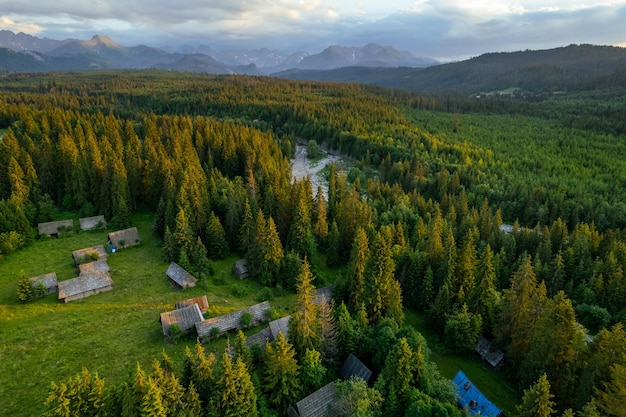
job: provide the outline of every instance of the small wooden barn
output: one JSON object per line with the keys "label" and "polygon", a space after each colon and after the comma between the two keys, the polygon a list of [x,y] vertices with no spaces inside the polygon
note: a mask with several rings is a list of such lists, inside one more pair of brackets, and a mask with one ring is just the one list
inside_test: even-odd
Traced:
{"label": "small wooden barn", "polygon": [[288,327],[291,316],[289,315],[276,320],[271,321],[269,324],[269,328],[272,342],[277,338],[279,333],[283,333],[287,341],[288,339]]}
{"label": "small wooden barn", "polygon": [[245,259],[238,259],[234,264],[232,268],[232,272],[234,276],[240,279],[243,279],[248,277],[248,271],[247,260]]}
{"label": "small wooden barn", "polygon": [[109,243],[117,250],[141,244],[138,232],[136,227],[126,229],[109,233],[108,236]]}
{"label": "small wooden barn", "polygon": [[62,220],[60,221],[46,222],[38,224],[38,231],[39,235],[47,235],[53,237],[57,237],[65,233],[71,232],[73,229],[73,220]]}
{"label": "small wooden barn", "polygon": [[92,273],[84,274],[72,279],[58,282],[58,299],[64,301],[65,303],[87,297],[101,292],[108,291],[113,289],[113,281],[107,272],[93,272]]}
{"label": "small wooden barn", "polygon": [[342,378],[347,380],[355,376],[361,378],[367,382],[368,382],[372,375],[372,371],[359,360],[355,355],[351,353],[344,363],[340,369],[339,373]]}
{"label": "small wooden barn", "polygon": [[83,263],[87,263],[95,261],[107,261],[108,255],[103,245],[98,245],[93,247],[85,248],[77,250],[72,253],[72,256],[76,265],[79,265]]}
{"label": "small wooden barn", "polygon": [[96,230],[106,228],[107,224],[105,219],[103,215],[97,215],[99,216],[94,216],[83,218],[79,218],[80,229],[83,231]]}
{"label": "small wooden barn", "polygon": [[330,409],[337,399],[335,392],[335,388],[334,383],[331,382],[313,393],[297,402],[296,405],[289,408],[288,413],[289,417],[325,417],[329,415]]}
{"label": "small wooden barn", "polygon": [[206,312],[209,306],[207,300],[206,295],[180,301],[175,303],[175,309],[179,309],[193,305],[197,304],[201,312]]}
{"label": "small wooden barn", "polygon": [[204,318],[197,303],[167,312],[161,313],[160,316],[160,320],[162,327],[163,334],[166,336],[172,336],[171,331],[172,325],[177,325],[182,332],[188,332],[195,329],[195,324],[203,320]]}
{"label": "small wooden barn", "polygon": [[491,366],[496,367],[500,364],[504,357],[504,353],[500,350],[496,349],[492,349],[491,344],[485,337],[481,335],[478,341],[475,349],[483,359],[487,361]]}
{"label": "small wooden barn", "polygon": [[166,274],[169,278],[181,288],[184,289],[190,287],[194,287],[197,283],[197,279],[176,263],[172,262],[167,269]]}
{"label": "small wooden barn", "polygon": [[57,277],[55,272],[50,273],[30,278],[31,283],[35,288],[42,284],[46,291],[46,294],[50,294],[58,292],[58,282]]}
{"label": "small wooden barn", "polygon": [[110,268],[108,264],[106,259],[102,260],[98,259],[100,260],[79,264],[78,267],[78,274],[80,275],[95,272],[109,272]]}
{"label": "small wooden barn", "polygon": [[[249,326],[255,326],[268,321],[267,313],[270,308],[269,302],[265,301],[253,306],[224,315],[212,318],[206,319],[196,324],[196,330],[200,339],[207,340],[215,336],[219,336],[229,331],[242,329],[244,327],[242,323],[242,318],[245,313],[250,313],[252,318]],[[214,327],[218,330],[213,331]]]}

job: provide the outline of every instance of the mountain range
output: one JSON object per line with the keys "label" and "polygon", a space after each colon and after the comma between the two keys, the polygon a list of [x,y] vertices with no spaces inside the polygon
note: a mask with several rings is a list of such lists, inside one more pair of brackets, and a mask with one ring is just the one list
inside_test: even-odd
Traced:
{"label": "mountain range", "polygon": [[416,57],[405,51],[399,51],[392,47],[370,44],[360,47],[331,46],[319,53],[311,55],[302,51],[287,54],[271,49],[216,51],[207,46],[193,47],[187,46],[175,51],[164,48],[156,48],[143,45],[128,47],[123,46],[106,36],[96,35],[88,40],[69,39],[58,41],[46,38],[42,39],[22,33],[15,34],[11,31],[1,30],[0,38],[0,71],[22,71],[27,72],[42,71],[104,69],[139,69],[152,68],[220,74],[236,73],[258,75],[266,75],[292,68],[321,70],[325,70],[348,66],[379,67],[394,67],[401,66],[422,67],[439,63],[433,59]]}
{"label": "mountain range", "polygon": [[157,69],[218,74],[270,75],[283,78],[325,81],[354,82],[415,91],[450,90],[473,94],[502,91],[553,92],[621,86],[626,88],[626,48],[610,46],[572,45],[546,50],[488,53],[460,62],[441,63],[429,58],[417,57],[407,52],[371,43],[360,47],[333,45],[316,54],[301,51],[286,53],[268,49],[215,51],[208,46],[185,46],[176,51],[169,48],[156,48],[143,45],[126,47],[105,36],[97,35],[88,40],[67,39],[60,41],[2,30],[0,34],[0,72],[31,72],[110,69]]}

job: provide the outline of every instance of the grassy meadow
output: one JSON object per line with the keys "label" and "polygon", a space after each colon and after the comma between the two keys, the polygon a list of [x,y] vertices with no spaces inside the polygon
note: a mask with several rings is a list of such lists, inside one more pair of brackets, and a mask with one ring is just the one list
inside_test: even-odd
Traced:
{"label": "grassy meadow", "polygon": [[477,354],[468,355],[454,352],[445,347],[439,335],[428,327],[424,315],[405,308],[405,324],[415,327],[426,339],[431,352],[431,360],[436,363],[441,374],[448,379],[452,379],[458,371],[462,370],[475,385],[488,399],[494,403],[507,415],[516,415],[516,405],[521,403],[521,394],[511,382],[507,380],[504,374],[494,369]]}
{"label": "grassy meadow", "polygon": [[[138,361],[145,370],[164,350],[177,364],[181,365],[185,347],[195,345],[195,338],[188,336],[176,341],[165,340],[161,332],[159,313],[173,309],[175,301],[206,294],[210,306],[208,316],[216,316],[257,303],[269,292],[251,280],[236,280],[230,272],[234,257],[213,264],[216,275],[192,288],[182,291],[173,287],[165,274],[168,265],[162,259],[159,241],[151,235],[152,214],[141,214],[133,217],[133,225],[137,227],[142,241],[141,245],[109,254],[108,260],[114,285],[114,290],[65,304],[52,295],[24,304],[18,301],[16,295],[17,282],[22,270],[28,277],[56,271],[59,281],[77,276],[71,254],[74,250],[106,243],[108,231],[80,232],[54,239],[42,239],[25,249],[0,259],[0,368],[0,402],[3,406],[3,414],[17,417],[41,415],[51,381],[62,382],[76,375],[84,366],[110,383],[122,381]],[[283,315],[293,308],[295,295],[285,295],[280,297],[271,297],[270,303],[276,315]],[[206,350],[221,353],[225,345],[225,338],[205,345]]]}

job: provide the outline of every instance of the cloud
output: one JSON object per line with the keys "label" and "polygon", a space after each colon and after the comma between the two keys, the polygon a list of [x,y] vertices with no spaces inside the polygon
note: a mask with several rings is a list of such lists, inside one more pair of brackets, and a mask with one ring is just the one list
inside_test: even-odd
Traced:
{"label": "cloud", "polygon": [[41,31],[43,27],[30,23],[25,23],[17,22],[5,16],[0,16],[0,30],[9,30],[15,33],[23,32],[24,33],[33,35]]}
{"label": "cloud", "polygon": [[183,4],[175,0],[59,0],[43,2],[36,0],[1,0],[5,20],[0,25],[14,31],[19,22],[25,22],[19,30],[59,39],[70,37],[87,39],[97,33],[110,36],[125,45],[147,44],[152,46],[190,44],[203,44],[220,49],[268,47],[278,49],[317,52],[332,44],[357,45],[374,42],[393,46],[419,55],[445,59],[458,59],[492,51],[547,48],[575,43],[617,44],[626,42],[622,24],[626,19],[626,0],[588,0],[584,3],[567,0],[552,0],[548,9],[543,0],[405,0],[272,0],[188,0]]}

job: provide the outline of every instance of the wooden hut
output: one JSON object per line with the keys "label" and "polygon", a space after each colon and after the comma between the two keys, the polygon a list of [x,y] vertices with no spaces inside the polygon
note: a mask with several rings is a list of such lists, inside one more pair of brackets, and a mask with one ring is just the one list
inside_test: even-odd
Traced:
{"label": "wooden hut", "polygon": [[109,233],[108,236],[109,243],[117,250],[141,244],[138,232],[136,227],[126,229]]}
{"label": "wooden hut", "polygon": [[288,414],[291,417],[325,417],[329,415],[329,410],[336,401],[337,400],[334,383],[331,382],[313,393],[297,402],[295,406],[290,407]]}
{"label": "wooden hut", "polygon": [[243,279],[248,277],[248,271],[247,260],[245,259],[238,259],[234,264],[232,268],[232,272],[234,276],[240,279]]}
{"label": "wooden hut", "polygon": [[342,378],[347,380],[354,376],[359,377],[368,382],[372,375],[372,371],[363,364],[355,355],[351,353],[344,363],[340,369],[339,373]]}
{"label": "wooden hut", "polygon": [[209,306],[207,300],[206,295],[180,301],[175,304],[175,309],[179,309],[193,305],[197,304],[201,312],[206,312]]}
{"label": "wooden hut", "polygon": [[491,344],[485,337],[481,335],[478,341],[475,349],[480,356],[490,364],[494,368],[498,366],[504,357],[504,353],[500,350],[496,349],[492,349]]}
{"label": "wooden hut", "polygon": [[288,326],[291,316],[286,316],[279,319],[271,321],[269,324],[269,328],[272,341],[276,339],[279,333],[283,333],[287,341],[288,339]]}
{"label": "wooden hut", "polygon": [[46,222],[38,224],[38,231],[39,235],[47,235],[53,237],[57,237],[65,233],[71,232],[73,229],[73,220],[62,220],[60,221]]}
{"label": "wooden hut", "polygon": [[77,250],[72,253],[72,256],[76,265],[79,265],[83,263],[87,263],[95,261],[106,261],[108,256],[106,251],[103,245],[98,245],[93,247],[85,248]]}
{"label": "wooden hut", "polygon": [[58,299],[64,301],[65,303],[87,297],[101,292],[108,291],[113,289],[113,282],[108,273],[102,272],[94,272],[92,273],[84,274],[72,279],[58,282]]}
{"label": "wooden hut", "polygon": [[78,265],[78,274],[81,275],[94,272],[109,272],[110,268],[108,264],[106,259],[102,260],[99,260],[91,262],[83,263]]}
{"label": "wooden hut", "polygon": [[193,287],[197,284],[197,279],[176,263],[172,262],[167,269],[166,274],[169,278],[181,288],[184,289],[189,287]]}
{"label": "wooden hut", "polygon": [[163,334],[166,336],[172,336],[171,331],[171,327],[176,324],[182,332],[188,332],[195,329],[194,325],[204,319],[199,307],[195,302],[194,304],[179,308],[172,311],[166,312],[160,314],[160,320],[162,327]]}
{"label": "wooden hut", "polygon": [[[245,313],[250,313],[252,318],[249,326],[255,326],[268,321],[267,313],[270,308],[269,302],[265,301],[253,306],[224,315],[212,318],[206,319],[196,324],[196,330],[200,338],[205,340],[215,336],[219,336],[229,331],[242,329],[244,326],[242,323],[242,318]],[[217,328],[214,332],[213,328]]]}
{"label": "wooden hut", "polygon": [[57,278],[56,273],[53,272],[39,276],[29,278],[31,282],[34,287],[37,287],[42,284],[46,291],[45,294],[50,294],[58,292],[58,282]]}
{"label": "wooden hut", "polygon": [[79,218],[80,229],[83,231],[96,230],[106,228],[107,224],[105,219],[103,215],[97,215],[99,216],[94,216],[83,218]]}

